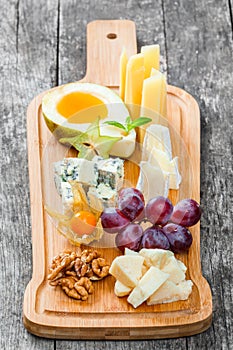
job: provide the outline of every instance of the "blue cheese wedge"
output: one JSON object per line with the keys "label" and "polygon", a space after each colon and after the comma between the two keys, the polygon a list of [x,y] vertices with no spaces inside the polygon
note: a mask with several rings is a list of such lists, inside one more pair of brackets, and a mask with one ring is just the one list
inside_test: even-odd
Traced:
{"label": "blue cheese wedge", "polygon": [[103,159],[99,157],[97,157],[92,160],[97,163],[98,174],[97,183],[97,187],[102,184],[107,185],[112,189],[117,191],[121,188],[123,184],[124,174],[124,162],[122,159],[118,158],[113,158]]}
{"label": "blue cheese wedge", "polygon": [[59,194],[61,195],[62,193],[61,183],[63,182],[76,181],[80,182],[86,185],[95,186],[97,185],[98,172],[96,163],[85,159],[79,158],[64,158],[63,160],[58,162],[54,163],[54,178],[56,187]]}
{"label": "blue cheese wedge", "polygon": [[64,211],[71,209],[73,201],[71,184],[70,186],[68,182],[78,182],[82,184],[86,192],[87,196],[96,196],[98,199],[103,201],[104,206],[114,206],[116,203],[117,193],[123,185],[124,175],[124,161],[119,158],[102,159],[101,157],[96,157],[91,161],[79,158],[66,158],[61,161],[54,163],[54,177],[55,183],[58,193],[62,196],[62,200]]}

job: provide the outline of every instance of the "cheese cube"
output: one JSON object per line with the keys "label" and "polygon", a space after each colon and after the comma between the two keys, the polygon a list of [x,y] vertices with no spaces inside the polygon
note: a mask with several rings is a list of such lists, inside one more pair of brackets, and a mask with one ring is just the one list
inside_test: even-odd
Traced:
{"label": "cheese cube", "polygon": [[144,249],[144,248],[140,250],[139,254],[145,258],[145,265],[149,267],[153,266],[158,268],[161,269],[165,264],[170,257],[174,256],[173,252],[169,251],[170,250],[158,249]]}
{"label": "cheese cube", "polygon": [[114,292],[116,296],[121,297],[128,295],[129,295],[132,289],[132,288],[126,286],[120,282],[121,281],[116,280],[114,288]]}
{"label": "cheese cube", "polygon": [[130,294],[127,300],[134,308],[138,307],[140,305],[154,293],[168,278],[169,274],[163,272],[157,268],[152,266],[139,281],[138,286],[135,287]]}
{"label": "cheese cube", "polygon": [[163,285],[151,295],[147,301],[147,305],[152,305],[156,304],[167,303],[182,300],[187,300],[192,290],[192,286],[193,284],[191,280],[187,280],[183,281],[176,285],[175,283],[169,280],[167,280]]}
{"label": "cheese cube", "polygon": [[170,275],[168,279],[168,280],[173,282],[176,284],[184,280],[185,280],[185,273],[181,268],[177,261],[177,259],[173,256],[171,256],[167,261],[167,263],[162,267],[161,271],[162,271],[169,274]]}
{"label": "cheese cube", "polygon": [[103,159],[99,157],[96,157],[92,159],[96,163],[98,171],[97,184],[98,187],[101,184],[107,185],[116,192],[117,191],[123,186],[124,172],[124,162],[122,159],[118,158],[113,158]]}
{"label": "cheese cube", "polygon": [[135,287],[138,283],[139,280],[142,275],[142,265],[143,267],[144,258],[140,256],[124,255],[126,256],[119,256],[114,259],[110,267],[109,272],[111,274],[124,285],[128,287]]}

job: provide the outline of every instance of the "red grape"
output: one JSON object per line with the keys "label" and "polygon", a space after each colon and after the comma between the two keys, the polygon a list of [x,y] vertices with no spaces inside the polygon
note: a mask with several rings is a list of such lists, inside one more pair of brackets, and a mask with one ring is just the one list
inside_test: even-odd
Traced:
{"label": "red grape", "polygon": [[118,195],[119,200],[120,200],[126,196],[130,194],[131,195],[136,195],[141,198],[142,202],[145,204],[144,196],[143,195],[141,191],[135,188],[129,187],[127,188],[125,188],[121,189]]}
{"label": "red grape", "polygon": [[146,229],[142,237],[141,243],[141,247],[144,248],[156,248],[168,250],[170,249],[170,245],[168,240],[166,236],[161,228],[157,226],[153,226],[147,229]]}
{"label": "red grape", "polygon": [[169,199],[161,196],[160,196],[152,198],[147,204],[145,210],[147,219],[153,224],[162,225],[166,224],[169,220],[171,216],[173,210],[173,206]]}
{"label": "red grape", "polygon": [[118,202],[118,206],[121,211],[126,217],[132,221],[134,220],[140,215],[144,208],[144,204],[139,196],[130,194],[129,194],[124,197],[120,198]]}
{"label": "red grape", "polygon": [[126,217],[124,215],[120,210],[116,208],[111,207],[109,208],[105,208],[101,215],[101,223],[104,230],[109,233],[115,233],[119,232],[127,226],[130,222],[130,220]]}
{"label": "red grape", "polygon": [[176,224],[178,224],[182,226],[192,226],[196,224],[200,219],[201,215],[201,210],[200,206],[195,200],[191,199],[183,199],[176,204],[173,210],[172,217],[171,215],[170,221]]}
{"label": "red grape", "polygon": [[165,234],[170,243],[171,250],[175,253],[181,253],[187,250],[188,250],[192,243],[192,236],[189,230],[185,227],[176,224],[170,223],[163,227],[164,234]]}
{"label": "red grape", "polygon": [[130,249],[135,251],[139,251],[140,246],[141,238],[143,234],[143,230],[141,226],[137,224],[131,223],[133,224],[129,224],[126,228],[116,235],[115,240],[116,246],[123,252],[126,247]]}

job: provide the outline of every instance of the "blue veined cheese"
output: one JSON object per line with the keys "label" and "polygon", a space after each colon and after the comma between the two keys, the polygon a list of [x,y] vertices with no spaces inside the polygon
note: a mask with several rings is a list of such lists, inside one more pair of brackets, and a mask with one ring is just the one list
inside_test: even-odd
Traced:
{"label": "blue veined cheese", "polygon": [[63,160],[58,162],[54,163],[54,176],[55,184],[59,194],[62,195],[62,191],[61,184],[62,182],[77,181],[82,183],[86,185],[90,185],[97,186],[97,180],[98,174],[97,167],[96,163],[85,159],[77,158],[64,158]]}
{"label": "blue veined cheese", "polygon": [[[107,193],[111,189],[115,191],[117,191],[123,186],[124,174],[124,162],[122,159],[118,158],[113,158],[103,159],[99,157],[96,157],[92,160],[96,162],[98,170],[97,186],[97,190],[100,192],[106,191]],[[108,187],[102,189],[102,186],[103,184]],[[109,196],[109,194],[107,194],[107,199]],[[110,189],[108,188],[109,185]]]}
{"label": "blue veined cheese", "polygon": [[82,183],[87,195],[90,194],[93,198],[93,195],[102,200],[104,206],[115,206],[117,198],[117,193],[123,185],[124,175],[124,161],[119,158],[114,158],[104,159],[100,157],[96,157],[91,161],[79,158],[66,158],[61,161],[54,164],[54,178],[57,190],[62,197],[63,208],[65,212],[70,209],[71,211],[74,200],[72,198],[72,188],[68,181],[76,181]]}
{"label": "blue veined cheese", "polygon": [[63,209],[63,212],[66,213],[70,211],[72,211],[73,207],[74,200],[74,196],[72,191],[72,187],[70,183],[68,182],[61,182],[61,193]]}

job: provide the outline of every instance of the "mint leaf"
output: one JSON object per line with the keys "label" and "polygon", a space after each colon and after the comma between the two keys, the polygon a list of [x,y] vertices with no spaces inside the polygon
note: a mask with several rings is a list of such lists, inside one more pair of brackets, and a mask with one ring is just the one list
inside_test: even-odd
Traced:
{"label": "mint leaf", "polygon": [[133,129],[137,127],[141,126],[148,123],[152,121],[152,119],[150,118],[144,117],[140,117],[136,119],[131,122],[128,126],[127,130],[128,132]]}
{"label": "mint leaf", "polygon": [[106,124],[110,125],[123,129],[125,132],[126,130],[126,129],[124,125],[116,121],[107,121],[103,123]]}

